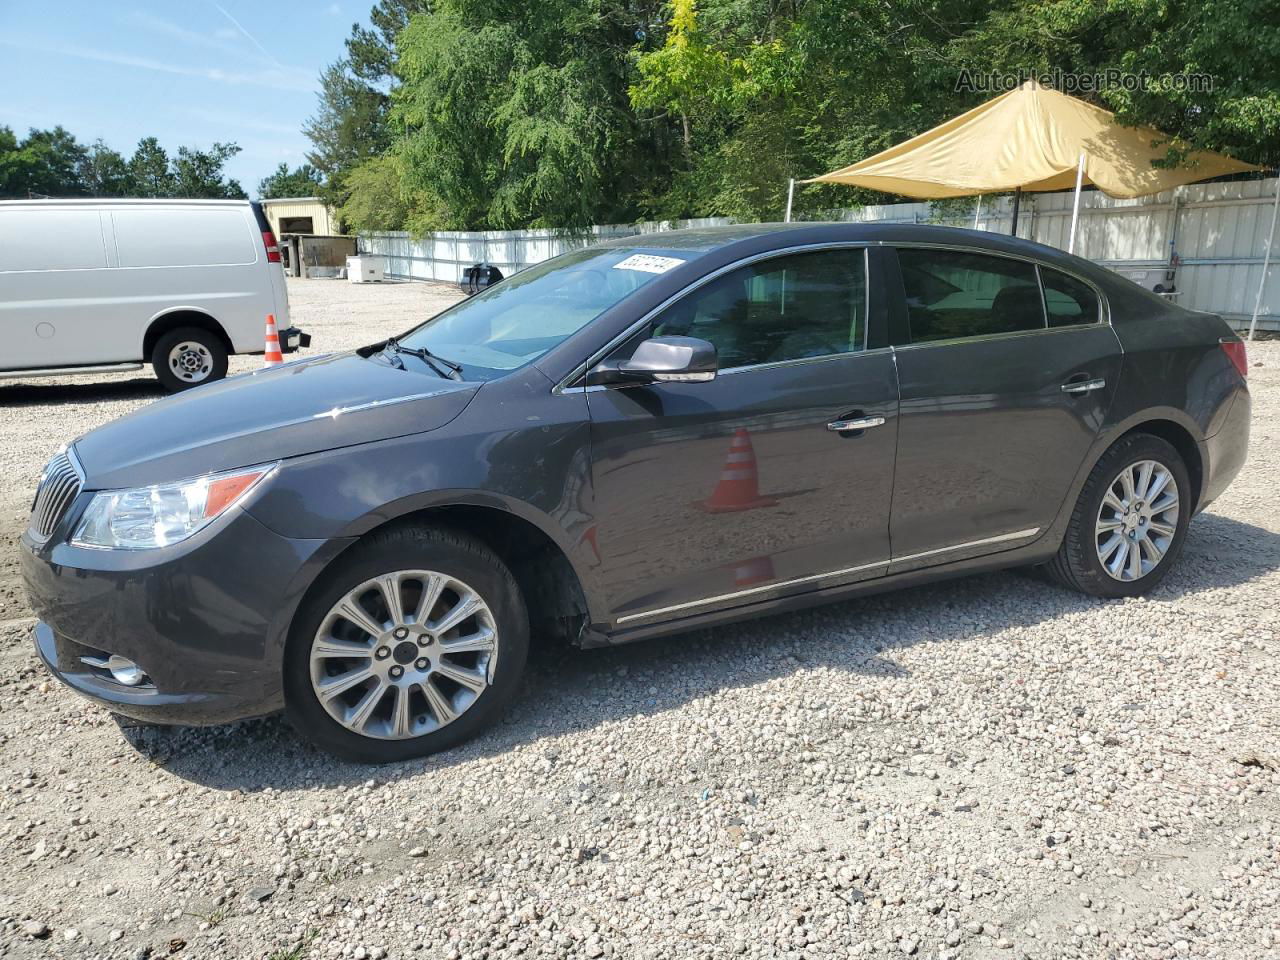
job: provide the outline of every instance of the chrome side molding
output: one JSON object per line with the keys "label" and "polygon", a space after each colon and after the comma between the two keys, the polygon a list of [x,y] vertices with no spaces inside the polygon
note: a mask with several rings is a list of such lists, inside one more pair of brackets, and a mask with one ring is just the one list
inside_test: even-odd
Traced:
{"label": "chrome side molding", "polygon": [[615,623],[620,626],[625,623],[720,603],[809,583],[864,571],[879,567],[888,568],[891,563],[910,561],[954,551],[1032,538],[1041,532],[1040,526],[939,548],[915,554],[887,559],[875,562],[828,572],[754,587],[747,589],[627,615],[617,618]]}

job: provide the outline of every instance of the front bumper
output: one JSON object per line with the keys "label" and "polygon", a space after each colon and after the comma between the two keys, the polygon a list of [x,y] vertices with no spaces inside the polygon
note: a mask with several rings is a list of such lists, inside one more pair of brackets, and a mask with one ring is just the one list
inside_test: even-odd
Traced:
{"label": "front bumper", "polygon": [[299,328],[291,326],[278,332],[282,353],[290,353],[302,348],[308,348],[311,343],[311,336]]}
{"label": "front bumper", "polygon": [[[280,536],[237,507],[232,515],[176,546],[140,552],[83,549],[60,541],[38,546],[25,533],[19,546],[20,564],[31,606],[39,619],[34,636],[37,651],[54,676],[74,690],[120,714],[149,722],[198,725],[227,722],[275,712],[283,706],[282,661],[290,622],[307,585],[346,542],[290,539]],[[107,671],[85,663],[81,657],[99,658],[112,653],[135,661],[148,674],[148,684],[131,687],[113,680]],[[84,508],[78,501],[68,514]]]}

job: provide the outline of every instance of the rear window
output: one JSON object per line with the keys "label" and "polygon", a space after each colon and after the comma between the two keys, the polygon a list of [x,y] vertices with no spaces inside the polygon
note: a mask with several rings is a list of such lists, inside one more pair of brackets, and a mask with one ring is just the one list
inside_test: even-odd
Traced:
{"label": "rear window", "polygon": [[121,267],[133,267],[248,264],[256,262],[262,241],[250,231],[248,209],[177,207],[151,209],[143,208],[114,210],[111,215],[114,221],[116,246]]}
{"label": "rear window", "polygon": [[92,269],[106,267],[104,240],[98,211],[45,208],[41,209],[0,209],[0,272]]}
{"label": "rear window", "polygon": [[1044,310],[1034,264],[1025,261],[967,252],[920,248],[902,248],[898,253],[909,314],[911,339],[914,343],[1043,329],[1045,325]]}

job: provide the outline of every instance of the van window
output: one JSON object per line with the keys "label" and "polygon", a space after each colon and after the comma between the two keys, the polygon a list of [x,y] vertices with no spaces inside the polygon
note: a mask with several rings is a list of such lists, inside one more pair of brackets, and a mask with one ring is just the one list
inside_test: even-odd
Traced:
{"label": "van window", "polygon": [[0,272],[91,269],[106,267],[105,249],[99,215],[96,210],[43,208],[0,210]]}
{"label": "van window", "polygon": [[1096,323],[1100,320],[1099,299],[1091,287],[1080,280],[1047,267],[1040,268],[1049,327]]}
{"label": "van window", "polygon": [[912,343],[1043,329],[1047,326],[1034,264],[1025,261],[962,251],[919,248],[901,248],[898,253],[909,316]]}
{"label": "van window", "polygon": [[174,208],[155,208],[117,209],[112,212],[120,267],[135,267],[245,264],[255,262],[261,242],[255,248],[245,215],[239,208],[218,208],[178,207]]}

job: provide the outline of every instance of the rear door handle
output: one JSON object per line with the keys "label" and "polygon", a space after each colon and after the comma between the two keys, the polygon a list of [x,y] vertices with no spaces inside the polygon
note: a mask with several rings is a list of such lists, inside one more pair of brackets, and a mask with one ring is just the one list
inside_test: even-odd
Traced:
{"label": "rear door handle", "polygon": [[1100,378],[1094,379],[1068,382],[1062,385],[1061,389],[1064,393],[1077,394],[1087,393],[1105,388],[1106,384],[1105,379]]}
{"label": "rear door handle", "polygon": [[842,420],[836,420],[828,423],[826,428],[830,431],[844,433],[842,432],[858,431],[880,426],[885,424],[886,420],[884,416],[871,416]]}

